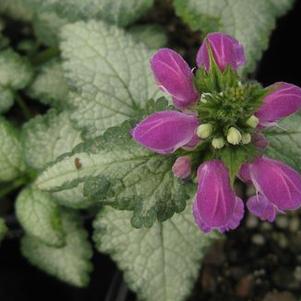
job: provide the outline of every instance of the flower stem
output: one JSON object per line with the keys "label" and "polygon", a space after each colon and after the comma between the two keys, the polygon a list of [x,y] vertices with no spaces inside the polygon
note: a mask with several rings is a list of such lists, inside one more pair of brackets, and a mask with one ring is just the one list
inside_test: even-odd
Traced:
{"label": "flower stem", "polygon": [[23,99],[18,95],[16,97],[16,101],[24,116],[27,120],[31,119],[32,115],[27,105]]}
{"label": "flower stem", "polygon": [[46,62],[59,55],[60,52],[58,48],[49,48],[37,54],[32,60],[33,65],[40,65]]}

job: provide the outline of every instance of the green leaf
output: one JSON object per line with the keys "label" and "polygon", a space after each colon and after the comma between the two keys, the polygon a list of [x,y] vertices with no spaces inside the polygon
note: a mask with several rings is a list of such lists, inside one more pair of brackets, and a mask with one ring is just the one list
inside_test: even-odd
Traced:
{"label": "green leaf", "polygon": [[167,42],[167,38],[166,34],[161,26],[157,25],[138,25],[131,27],[128,31],[133,37],[135,39],[139,42],[145,43],[144,44],[148,47],[154,49],[162,48],[162,47],[166,46]]}
{"label": "green leaf", "polygon": [[65,241],[65,235],[62,228],[60,212],[59,206],[54,201],[52,197],[48,193],[30,188],[26,188],[18,195],[16,203],[16,214],[19,221],[23,228],[25,229],[26,233],[46,244],[51,246],[60,247],[64,245]]}
{"label": "green leaf", "polygon": [[60,16],[66,18],[71,21],[94,19],[102,19],[107,22],[121,26],[126,26],[140,18],[153,4],[153,0],[84,0],[86,1],[78,0],[26,0],[26,2],[36,7],[38,11],[53,12],[57,13]]}
{"label": "green leaf", "polygon": [[3,113],[7,112],[13,105],[14,103],[14,96],[11,90],[7,88],[4,88],[0,86],[0,114]]}
{"label": "green leaf", "polygon": [[294,0],[239,0],[189,0],[185,1],[179,0],[173,0],[177,15],[181,17],[193,30],[200,30],[204,33],[213,32],[224,32],[232,35],[244,45],[247,59],[247,64],[245,68],[245,73],[254,70],[257,61],[261,58],[263,51],[267,48],[270,35],[275,26],[276,18],[284,14],[292,5]]}
{"label": "green leaf", "polygon": [[95,204],[95,200],[89,198],[85,196],[84,195],[83,190],[84,192],[84,183],[79,183],[76,187],[55,192],[51,193],[56,202],[61,205],[67,207],[75,209],[85,209],[90,207]]}
{"label": "green leaf", "polygon": [[61,155],[72,150],[74,146],[78,144],[82,141],[81,136],[79,131],[73,128],[69,118],[69,112],[66,111],[59,114],[54,110],[49,110],[47,114],[43,116],[38,116],[32,119],[28,122],[25,125],[22,132],[22,140],[25,160],[28,165],[34,169],[39,170],[43,169],[49,162],[51,162]]}
{"label": "green leaf", "polygon": [[0,219],[0,245],[1,243],[1,242],[4,238],[8,230],[4,220],[1,217]]}
{"label": "green leaf", "polygon": [[31,79],[33,74],[32,69],[27,60],[23,58],[16,53],[10,49],[0,51],[0,86],[8,88],[15,90],[23,89],[27,85]]}
{"label": "green leaf", "polygon": [[31,21],[31,20],[33,16],[33,11],[31,7],[23,0],[1,0],[0,3],[0,14],[4,14],[14,19],[17,19],[23,21]]}
{"label": "green leaf", "polygon": [[41,12],[34,15],[33,22],[33,26],[34,32],[38,40],[44,44],[51,47],[57,47],[59,43],[59,34],[60,30],[65,24],[69,23],[68,19],[58,16],[55,12],[51,12],[47,11],[49,12]]}
{"label": "green leaf", "polygon": [[0,167],[1,165],[0,172],[0,181],[9,181],[14,179],[25,172],[25,165],[23,161],[22,154],[22,150],[18,132],[16,130],[11,124],[2,117],[0,117]]}
{"label": "green leaf", "polygon": [[60,108],[65,107],[67,102],[67,98],[69,90],[67,83],[65,82],[64,75],[61,62],[55,59],[41,66],[39,70],[37,75],[29,88],[29,93],[32,98],[38,99],[41,103],[55,107]]}
{"label": "green leaf", "polygon": [[64,231],[66,234],[66,246],[59,248],[52,247],[43,243],[39,240],[31,236],[27,235],[21,240],[21,249],[24,256],[34,265],[61,280],[75,286],[82,287],[87,286],[89,279],[89,275],[92,269],[92,266],[90,260],[92,256],[92,249],[88,239],[88,234],[83,228],[79,216],[72,212],[64,211],[62,215],[62,223]]}
{"label": "green leaf", "polygon": [[135,291],[138,295],[139,300],[154,301],[184,301],[191,292],[194,282],[197,277],[201,261],[204,255],[206,249],[211,243],[213,236],[203,234],[195,225],[193,219],[191,206],[187,206],[186,210],[180,214],[177,214],[167,221],[163,223],[156,222],[152,228],[148,229],[134,229],[127,223],[130,216],[128,212],[114,210],[108,207],[101,211],[94,222],[94,238],[97,248],[101,252],[108,253],[124,273],[125,280],[131,289]]}
{"label": "green leaf", "polygon": [[236,146],[230,147],[232,146],[228,146],[224,148],[220,151],[220,157],[223,162],[228,169],[230,178],[231,185],[233,186],[234,184],[235,179],[237,176],[239,172],[241,165],[251,160],[256,154],[256,149],[250,144],[248,145]]}
{"label": "green leaf", "polygon": [[273,128],[266,131],[265,134],[269,141],[269,145],[266,152],[268,156],[272,157],[272,158],[286,162],[287,164],[300,171],[301,171],[301,114],[296,114],[289,117],[280,122],[278,128]]}
{"label": "green leaf", "polygon": [[80,129],[85,129],[88,137],[95,137],[103,133],[107,128],[120,124],[124,121],[134,116],[141,107],[143,107],[146,101],[155,97],[158,93],[158,89],[151,74],[149,64],[149,60],[151,53],[143,44],[138,44],[128,35],[122,30],[112,26],[109,26],[101,22],[91,21],[87,23],[80,22],[65,26],[62,31],[63,44],[61,44],[62,54],[65,60],[64,65],[65,75],[71,85],[78,93],[69,99],[71,106],[74,106],[74,112],[72,118]]}
{"label": "green leaf", "polygon": [[[156,219],[163,221],[171,217],[174,213],[184,210],[187,198],[185,188],[172,173],[171,168],[175,160],[175,156],[161,156],[147,150],[135,142],[130,135],[131,124],[125,123],[118,127],[109,129],[104,135],[92,141],[84,143],[75,148],[73,152],[64,156],[48,167],[37,179],[35,185],[40,189],[48,191],[58,191],[75,187],[80,183],[84,183],[84,192],[90,192],[89,198],[110,204],[120,209],[133,210],[132,224],[136,227],[151,226]],[[109,182],[109,186],[103,185],[104,181]],[[92,185],[98,189],[91,189]]]}

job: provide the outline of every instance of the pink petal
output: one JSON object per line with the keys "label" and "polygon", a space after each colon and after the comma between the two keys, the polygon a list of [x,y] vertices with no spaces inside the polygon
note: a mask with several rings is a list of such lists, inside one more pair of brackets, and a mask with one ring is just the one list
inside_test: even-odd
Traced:
{"label": "pink petal", "polygon": [[151,60],[151,67],[155,78],[160,88],[172,96],[174,103],[176,107],[181,109],[191,105],[200,97],[194,85],[193,80],[193,74],[189,66],[185,61],[179,54],[172,50],[167,48],[163,48],[155,53]]}
{"label": "pink petal", "polygon": [[301,88],[298,87],[292,84],[282,82],[278,82],[268,88],[272,92],[265,97],[262,105],[256,113],[255,115],[259,118],[260,125],[264,126],[268,126],[272,125],[276,122],[283,118],[288,116],[296,112],[300,109],[301,105]]}
{"label": "pink petal", "polygon": [[277,212],[277,208],[266,198],[262,195],[261,194],[257,194],[257,195],[250,197],[248,201],[247,202],[247,207],[251,213],[258,217],[262,220],[266,220],[270,222],[272,222],[275,220]]}
{"label": "pink petal", "polygon": [[172,168],[172,171],[174,175],[175,176],[182,179],[185,179],[189,177],[191,173],[191,158],[188,156],[182,156],[178,158],[177,158]]}
{"label": "pink petal", "polygon": [[218,160],[204,162],[198,169],[198,186],[197,193],[193,208],[193,213],[197,224],[204,232],[208,232],[214,229],[216,229],[223,232],[237,227],[243,215],[243,207],[240,199],[236,198],[230,184],[228,172],[226,168],[222,162]]}
{"label": "pink petal", "polygon": [[295,170],[283,163],[266,157],[259,157],[250,166],[250,173],[252,181],[257,191],[258,191],[267,199],[281,211],[288,210],[293,210],[299,208],[301,205],[301,177]]}
{"label": "pink petal", "polygon": [[207,35],[198,51],[196,60],[198,68],[202,66],[208,71],[210,66],[208,65],[210,64],[208,51],[208,47],[210,47],[212,51],[215,61],[222,72],[229,65],[235,70],[237,70],[239,66],[245,64],[245,58],[243,46],[233,37],[224,33],[215,32],[217,33],[211,33]]}
{"label": "pink petal", "polygon": [[139,143],[151,150],[158,153],[164,154],[173,152],[191,141],[195,134],[196,129],[198,125],[198,121],[195,116],[175,111],[163,111],[154,113],[147,117],[136,126],[131,133],[133,138]]}

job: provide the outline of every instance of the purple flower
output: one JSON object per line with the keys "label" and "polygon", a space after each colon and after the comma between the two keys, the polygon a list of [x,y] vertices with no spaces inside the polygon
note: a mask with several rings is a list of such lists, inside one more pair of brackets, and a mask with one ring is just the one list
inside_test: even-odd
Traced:
{"label": "purple flower", "polygon": [[193,207],[193,212],[197,225],[205,232],[209,232],[214,229],[216,229],[221,232],[224,232],[231,229],[235,229],[239,224],[244,214],[244,208],[242,200],[236,196],[231,187],[228,172],[222,161],[216,160],[212,160],[206,162],[199,166],[197,173],[198,187],[195,201]]}
{"label": "purple flower", "polygon": [[191,158],[188,156],[182,156],[177,158],[172,168],[172,169],[174,176],[175,176],[181,179],[185,179],[189,177],[191,173]]}
{"label": "purple flower", "polygon": [[[223,162],[227,163],[227,155],[239,148],[252,156],[253,161],[243,164],[237,176],[247,183],[255,185],[256,193],[246,203],[248,210],[263,220],[274,221],[277,213],[296,209],[301,206],[301,176],[289,166],[261,155],[268,146],[268,141],[263,134],[265,127],[273,125],[281,119],[299,110],[301,106],[301,89],[289,83],[278,83],[268,88],[268,94],[264,98],[261,106],[255,113],[260,97],[264,92],[260,85],[250,85],[239,80],[235,71],[246,62],[242,45],[231,36],[221,33],[212,33],[206,37],[197,54],[197,65],[208,72],[197,73],[205,78],[197,77],[196,81],[190,68],[180,55],[169,49],[161,49],[151,58],[151,67],[158,85],[172,97],[176,110],[170,110],[153,113],[136,125],[131,134],[138,143],[151,150],[160,154],[172,153],[179,149],[180,156],[174,162],[172,171],[175,176],[182,179],[195,175],[193,168],[198,166],[197,173],[198,186],[193,208],[193,212],[197,225],[205,232],[216,230],[223,232],[237,228],[245,212],[242,200],[236,196],[231,185],[229,171]],[[218,83],[211,82],[208,89],[207,82],[212,81],[209,54],[221,71],[217,79]],[[206,89],[206,93],[197,90],[195,84]],[[233,71],[228,74],[223,72],[229,65]],[[253,90],[249,87],[254,87],[254,94],[249,95]],[[228,148],[225,153],[222,148]],[[231,174],[231,180],[235,175]]]}
{"label": "purple flower", "polygon": [[241,170],[240,177],[247,182],[252,182],[255,187],[257,193],[256,197],[252,197],[248,200],[247,205],[250,211],[257,216],[264,220],[273,221],[277,212],[282,212],[288,210],[295,210],[301,206],[301,177],[294,169],[279,161],[262,156],[255,159],[255,162],[244,164]]}
{"label": "purple flower", "polygon": [[185,61],[179,54],[174,51],[170,49],[165,48],[161,49],[155,53],[151,60],[151,67],[155,78],[157,82],[161,89],[171,95],[175,106],[181,109],[185,108],[193,104],[199,97],[199,95],[194,85],[193,80],[193,74],[189,66]]}
{"label": "purple flower", "polygon": [[152,114],[136,125],[132,132],[132,137],[139,143],[153,151],[162,154],[171,153],[183,146],[190,143],[194,138],[197,126],[198,126],[198,119],[193,115],[189,115],[181,112],[173,111],[164,111],[158,112]]}
{"label": "purple flower", "polygon": [[221,71],[224,71],[229,64],[236,71],[241,65],[245,64],[245,58],[243,46],[235,39],[229,35],[222,33],[217,32],[208,34],[198,51],[196,61],[198,67],[205,67],[207,72],[210,68],[210,62],[208,48],[210,47],[214,59]]}
{"label": "purple flower", "polygon": [[271,91],[264,99],[263,103],[259,110],[256,113],[256,115],[259,119],[261,126],[265,126],[274,125],[277,121],[294,113],[300,109],[301,105],[301,89],[295,85],[283,82],[278,82],[267,88]]}

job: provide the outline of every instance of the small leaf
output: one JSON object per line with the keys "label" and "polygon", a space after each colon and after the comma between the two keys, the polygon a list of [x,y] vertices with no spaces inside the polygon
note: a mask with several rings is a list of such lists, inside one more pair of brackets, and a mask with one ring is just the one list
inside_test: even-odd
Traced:
{"label": "small leaf", "polygon": [[10,88],[16,90],[22,89],[28,84],[32,77],[33,73],[28,61],[20,56],[10,49],[0,51],[0,86]]}
{"label": "small leaf", "polygon": [[[93,200],[98,200],[120,209],[135,210],[132,219],[132,224],[136,227],[150,227],[156,219],[163,221],[171,217],[174,213],[183,211],[188,197],[187,193],[177,178],[173,176],[171,169],[175,158],[174,156],[161,156],[147,150],[135,142],[129,134],[132,124],[125,123],[118,127],[109,129],[104,135],[94,140],[82,144],[76,147],[73,152],[60,158],[46,169],[37,179],[35,185],[40,189],[48,191],[59,191],[76,187],[79,183],[84,183],[84,191]],[[98,185],[101,179],[102,184]]]}
{"label": "small leaf", "polygon": [[7,112],[13,105],[14,103],[14,96],[12,92],[9,88],[4,88],[0,86],[0,114],[3,113]]}
{"label": "small leaf", "polygon": [[69,119],[69,115],[68,111],[58,114],[56,110],[49,110],[47,114],[43,116],[38,116],[32,119],[28,122],[25,125],[22,132],[22,138],[24,154],[25,159],[28,165],[34,169],[40,170],[46,166],[50,162],[54,160],[59,156],[67,152],[71,151],[73,147],[82,141],[80,133],[78,130],[74,129]]}
{"label": "small leaf", "polygon": [[19,221],[26,232],[28,234],[48,245],[58,247],[63,246],[65,242],[64,238],[64,234],[61,223],[60,211],[59,207],[48,193],[30,188],[26,188],[18,195],[16,203],[16,214]]}
{"label": "small leaf", "polygon": [[215,32],[224,32],[234,36],[237,40],[241,42],[245,48],[247,63],[244,72],[251,72],[255,67],[256,63],[262,55],[263,51],[267,48],[270,35],[275,26],[276,18],[284,14],[293,4],[293,0],[239,0],[189,0],[185,1],[179,0],[174,0],[173,2],[177,15],[181,17],[193,30],[200,30],[204,33]]}
{"label": "small leaf", "polygon": [[229,172],[230,180],[232,187],[234,184],[235,178],[236,178],[239,172],[241,165],[251,160],[255,156],[256,152],[255,148],[250,144],[249,145],[237,146],[229,147],[231,146],[229,146],[225,148],[220,151],[220,157],[222,161],[223,161]]}
{"label": "small leaf", "polygon": [[75,109],[72,118],[80,129],[85,129],[88,137],[95,137],[101,134],[108,128],[119,124],[135,115],[137,111],[144,107],[146,101],[155,97],[158,93],[158,89],[151,74],[149,63],[149,59],[152,53],[141,43],[137,44],[130,35],[114,26],[109,26],[101,22],[90,21],[86,23],[80,22],[63,27],[62,34],[63,41],[61,46],[64,63],[65,76],[72,88],[78,92],[69,98],[70,105]]}
{"label": "small leaf", "polygon": [[29,20],[30,22],[33,16],[33,11],[31,7],[23,0],[1,0],[0,3],[0,14],[4,14],[7,15],[12,18],[15,19],[28,22]]}
{"label": "small leaf", "polygon": [[62,223],[64,231],[66,234],[66,246],[59,248],[49,246],[43,243],[39,240],[31,236],[27,235],[21,240],[21,249],[23,254],[32,264],[63,281],[75,286],[82,287],[87,286],[89,279],[89,275],[92,269],[92,266],[90,260],[92,256],[92,249],[87,237],[89,237],[87,233],[82,227],[79,216],[72,212],[64,211],[62,215]]}
{"label": "small leaf", "polygon": [[198,275],[200,264],[206,249],[211,243],[213,236],[203,234],[195,225],[193,219],[191,206],[187,206],[186,210],[180,214],[177,214],[167,221],[163,223],[156,222],[152,228],[148,229],[134,229],[127,223],[131,215],[127,212],[114,210],[108,207],[101,211],[94,222],[94,238],[98,250],[110,255],[124,273],[125,280],[131,289],[135,291],[138,295],[139,300],[154,301],[184,301],[188,296]]}
{"label": "small leaf", "polygon": [[167,42],[167,38],[166,34],[163,29],[163,28],[158,25],[137,25],[130,28],[129,32],[133,37],[136,40],[143,43],[148,47],[152,49],[158,49],[163,47],[166,46]]}
{"label": "small leaf", "polygon": [[48,62],[40,67],[37,75],[29,88],[29,93],[31,97],[37,99],[42,103],[54,107],[58,108],[62,108],[66,107],[67,99],[68,94],[69,90],[67,83],[65,81],[62,66],[60,61],[55,59]]}
{"label": "small leaf", "polygon": [[138,19],[153,5],[153,0],[84,0],[86,1],[78,0],[26,0],[26,2],[37,8],[39,12],[55,12],[60,16],[66,18],[71,21],[94,19],[102,19],[107,22],[121,26],[126,26]]}
{"label": "small leaf", "polygon": [[22,154],[22,150],[18,132],[11,124],[2,117],[0,117],[0,167],[1,165],[0,172],[0,181],[9,181],[14,179],[25,172],[25,165],[23,161]]}
{"label": "small leaf", "polygon": [[267,149],[267,155],[275,159],[283,161],[297,170],[301,171],[301,114],[296,114],[284,119],[284,120],[279,123],[279,127],[275,128],[268,129],[265,133],[269,141],[269,145]]}
{"label": "small leaf", "polygon": [[3,219],[1,217],[0,220],[0,245],[1,243],[1,242],[4,238],[8,230],[6,225]]}

